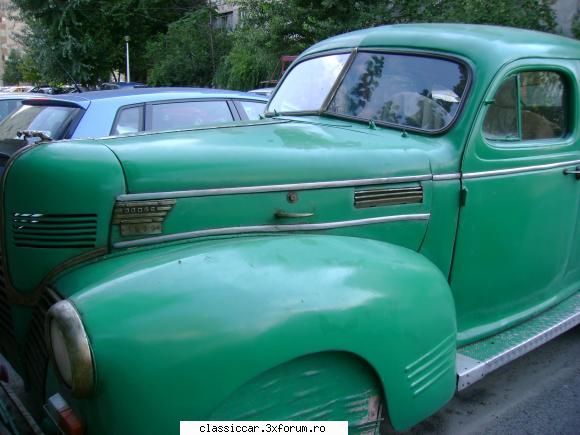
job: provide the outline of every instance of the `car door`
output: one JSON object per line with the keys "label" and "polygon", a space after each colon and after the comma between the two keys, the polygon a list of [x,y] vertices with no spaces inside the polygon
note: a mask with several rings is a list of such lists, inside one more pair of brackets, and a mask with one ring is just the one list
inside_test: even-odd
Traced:
{"label": "car door", "polygon": [[569,275],[569,270],[578,266],[569,264],[570,254],[577,243],[573,242],[578,214],[580,183],[573,172],[580,161],[580,143],[574,121],[578,111],[578,81],[574,63],[565,61],[528,60],[510,64],[499,74],[489,90],[485,103],[480,111],[466,149],[462,166],[462,185],[464,202],[461,209],[451,279],[451,286],[455,296],[460,344],[476,340],[524,320],[562,299],[578,288],[578,276]]}

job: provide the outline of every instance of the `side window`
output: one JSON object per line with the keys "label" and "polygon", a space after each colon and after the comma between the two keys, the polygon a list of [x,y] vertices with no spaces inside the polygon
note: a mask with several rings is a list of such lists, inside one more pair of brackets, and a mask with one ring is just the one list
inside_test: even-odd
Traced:
{"label": "side window", "polygon": [[121,109],[118,115],[110,135],[118,135],[136,133],[141,130],[142,120],[143,106],[136,106],[134,107],[129,107]]}
{"label": "side window", "polygon": [[563,137],[567,132],[568,113],[567,102],[568,91],[564,77],[559,73],[547,71],[532,71],[519,74],[509,78],[501,85],[487,111],[483,127],[484,138],[494,141],[516,142],[543,139],[555,139]]}
{"label": "side window", "polygon": [[152,105],[151,126],[151,131],[175,130],[186,129],[202,125],[227,122],[233,121],[233,117],[228,106],[226,101],[192,101],[188,102],[180,102],[156,104]]}
{"label": "side window", "polygon": [[563,137],[567,132],[567,125],[566,88],[564,80],[560,74],[553,72],[528,72],[520,75],[520,98],[522,114],[522,139],[527,140]]}
{"label": "side window", "polygon": [[260,119],[260,114],[264,113],[266,102],[247,101],[238,101],[243,109],[249,120],[256,120]]}

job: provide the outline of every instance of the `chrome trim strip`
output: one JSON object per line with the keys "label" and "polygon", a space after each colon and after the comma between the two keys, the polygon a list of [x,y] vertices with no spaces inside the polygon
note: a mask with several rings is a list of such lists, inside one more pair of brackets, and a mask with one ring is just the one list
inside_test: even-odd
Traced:
{"label": "chrome trim strip", "polygon": [[461,179],[461,173],[451,173],[449,174],[437,174],[432,176],[433,181],[440,181],[453,180],[457,180]]}
{"label": "chrome trim strip", "polygon": [[117,201],[151,200],[196,197],[257,193],[264,193],[297,190],[311,190],[315,189],[349,187],[424,181],[442,181],[462,179],[471,179],[536,171],[546,170],[576,165],[580,165],[580,160],[505,169],[466,173],[455,173],[428,175],[390,177],[361,179],[284,184],[204,189],[164,192],[122,194],[117,197]]}
{"label": "chrome trim strip", "polygon": [[272,233],[292,231],[314,231],[334,229],[390,222],[404,221],[427,220],[430,218],[430,213],[425,213],[421,214],[412,214],[385,216],[345,221],[341,221],[322,223],[298,224],[268,225],[245,226],[239,227],[229,227],[199,230],[188,232],[172,234],[141,239],[114,243],[113,247],[118,249],[141,246],[165,242],[170,242],[199,237],[255,233]]}
{"label": "chrome trim strip", "polygon": [[580,312],[577,312],[549,328],[534,336],[524,341],[485,361],[479,361],[459,353],[457,355],[457,371],[458,377],[457,390],[460,391],[480,380],[488,374],[510,362],[531,351],[580,324]]}
{"label": "chrome trim strip", "polygon": [[419,175],[417,176],[406,176],[363,179],[331,181],[270,185],[219,188],[166,192],[126,194],[119,195],[116,199],[120,201],[150,200],[180,198],[212,196],[255,193],[279,192],[284,191],[321,189],[326,188],[352,187],[361,186],[424,181],[428,181],[434,178],[430,175]]}
{"label": "chrome trim strip", "polygon": [[580,164],[580,160],[575,160],[573,161],[561,162],[548,164],[527,166],[515,168],[503,169],[487,171],[464,173],[462,176],[463,179],[468,179],[488,177],[499,175],[505,175],[521,173],[533,171],[537,171],[553,169],[558,168]]}

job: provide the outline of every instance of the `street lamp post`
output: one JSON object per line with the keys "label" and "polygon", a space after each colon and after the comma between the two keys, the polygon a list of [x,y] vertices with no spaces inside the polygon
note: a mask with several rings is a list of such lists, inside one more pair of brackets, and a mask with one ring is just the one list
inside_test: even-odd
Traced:
{"label": "street lamp post", "polygon": [[130,70],[129,51],[129,44],[130,38],[127,34],[124,39],[125,39],[126,51],[126,82],[130,82]]}

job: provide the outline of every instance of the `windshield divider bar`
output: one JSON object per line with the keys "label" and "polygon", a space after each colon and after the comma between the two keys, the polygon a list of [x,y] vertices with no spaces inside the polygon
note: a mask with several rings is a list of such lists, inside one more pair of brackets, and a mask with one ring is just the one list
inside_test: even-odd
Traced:
{"label": "windshield divider bar", "polygon": [[347,61],[343,67],[339,75],[335,81],[321,107],[320,113],[324,113],[328,111],[328,109],[336,94],[345,77],[356,57],[357,51],[358,53],[358,48],[355,47],[352,51]]}

